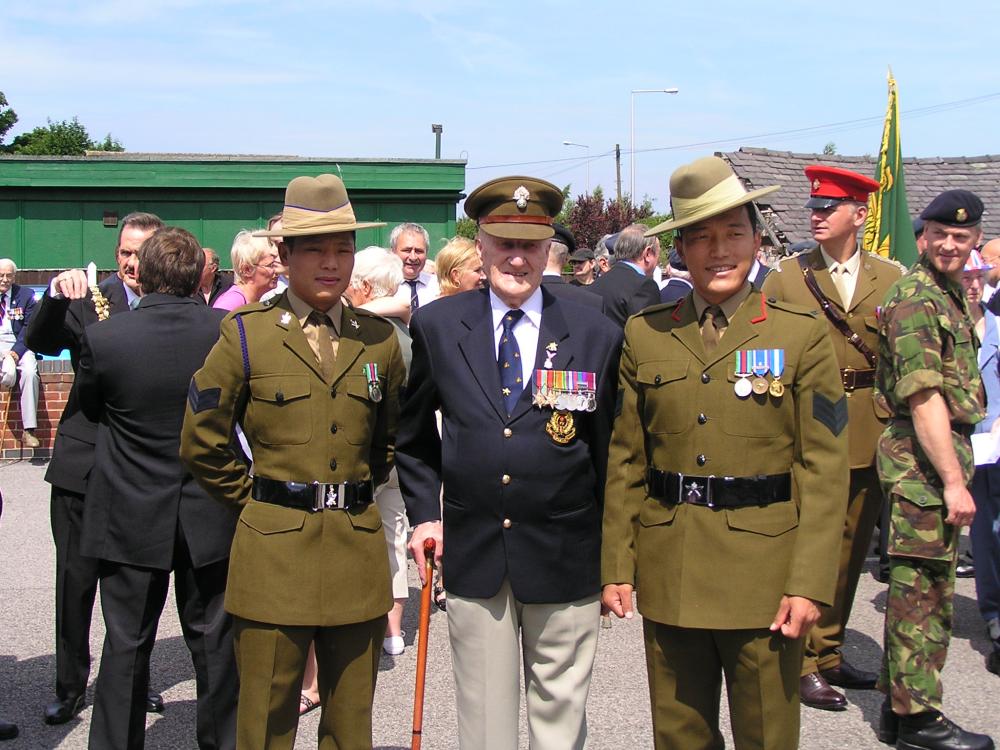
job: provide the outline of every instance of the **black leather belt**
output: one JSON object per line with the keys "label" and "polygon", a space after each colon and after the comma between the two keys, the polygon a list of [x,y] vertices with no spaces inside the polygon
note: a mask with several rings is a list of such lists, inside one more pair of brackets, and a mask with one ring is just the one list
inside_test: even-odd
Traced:
{"label": "black leather belt", "polygon": [[845,392],[851,392],[857,389],[873,388],[875,383],[875,369],[859,369],[847,368],[840,370],[842,384]]}
{"label": "black leather belt", "polygon": [[252,496],[254,500],[271,504],[314,512],[325,510],[348,510],[369,505],[374,500],[374,489],[371,481],[335,483],[331,484],[314,482],[308,483],[275,480],[256,476],[253,479]]}
{"label": "black leather belt", "polygon": [[764,505],[791,500],[791,473],[745,477],[695,476],[663,471],[652,468],[647,471],[647,487],[649,496],[664,501],[669,504],[686,503],[714,508],[732,508]]}

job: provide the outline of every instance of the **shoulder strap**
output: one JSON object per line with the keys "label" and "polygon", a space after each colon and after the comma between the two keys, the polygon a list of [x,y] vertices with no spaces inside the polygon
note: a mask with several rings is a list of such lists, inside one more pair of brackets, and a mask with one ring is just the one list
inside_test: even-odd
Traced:
{"label": "shoulder strap", "polygon": [[830,302],[819,287],[812,270],[808,264],[808,254],[804,253],[796,257],[803,275],[806,286],[817,301],[829,321],[868,362],[869,366],[875,368],[877,361],[877,356],[864,342],[857,333],[853,331]]}
{"label": "shoulder strap", "polygon": [[251,372],[248,352],[247,339],[244,326],[241,315],[238,315],[234,317],[237,325],[240,340],[245,381],[249,382]]}

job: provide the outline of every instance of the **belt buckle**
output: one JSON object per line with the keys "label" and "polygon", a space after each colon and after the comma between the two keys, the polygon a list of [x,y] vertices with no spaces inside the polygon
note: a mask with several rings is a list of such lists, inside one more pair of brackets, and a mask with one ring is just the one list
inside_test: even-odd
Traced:
{"label": "belt buckle", "polygon": [[[705,479],[699,479],[681,474],[679,474],[679,496],[683,502],[690,504],[714,508],[714,502],[712,495],[711,482],[707,481],[713,477]],[[685,480],[689,481],[685,485]]]}
{"label": "belt buckle", "polygon": [[342,501],[341,484],[338,483],[332,484],[321,483],[315,482],[313,504],[311,510],[317,512],[327,509],[339,509],[343,508]]}
{"label": "belt buckle", "polygon": [[846,368],[841,371],[842,385],[845,391],[852,391],[856,389],[856,370],[853,368]]}

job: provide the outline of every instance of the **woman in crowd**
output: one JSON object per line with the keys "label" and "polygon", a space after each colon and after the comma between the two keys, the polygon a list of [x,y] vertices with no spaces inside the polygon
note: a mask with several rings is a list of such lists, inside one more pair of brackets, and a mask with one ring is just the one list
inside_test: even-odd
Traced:
{"label": "woman in crowd", "polygon": [[483,287],[486,277],[482,267],[482,261],[474,241],[459,236],[449,241],[439,252],[435,258],[435,266],[440,292],[439,296],[444,297],[461,292]]}
{"label": "woman in crowd", "polygon": [[281,267],[276,248],[264,237],[254,237],[250,230],[242,230],[235,237],[231,251],[231,258],[235,279],[235,283],[215,300],[212,307],[230,311],[244,305],[256,302],[268,291],[275,288],[278,271]]}

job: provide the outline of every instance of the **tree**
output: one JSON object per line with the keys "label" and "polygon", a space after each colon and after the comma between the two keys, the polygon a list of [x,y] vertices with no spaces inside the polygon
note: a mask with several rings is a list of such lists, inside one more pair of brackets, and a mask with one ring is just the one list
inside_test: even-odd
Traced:
{"label": "tree", "polygon": [[17,115],[9,105],[4,93],[0,91],[0,151],[3,151],[3,142],[8,132],[18,120]]}
{"label": "tree", "polygon": [[650,217],[653,213],[651,201],[646,198],[640,206],[635,206],[632,202],[630,196],[624,196],[622,201],[604,198],[602,189],[598,187],[591,194],[578,196],[566,218],[566,224],[575,237],[578,246],[594,248],[604,235],[617,232],[629,225]]}
{"label": "tree", "polygon": [[9,151],[16,154],[31,155],[82,155],[89,150],[124,151],[123,146],[108,133],[102,142],[93,141],[86,129],[76,116],[72,120],[57,122],[48,119],[45,127],[39,126],[26,133],[16,136],[9,147]]}
{"label": "tree", "polygon": [[835,143],[831,141],[826,144],[823,149],[823,154],[828,156],[837,154],[836,145]]}
{"label": "tree", "polygon": [[473,219],[466,217],[462,217],[457,220],[456,225],[456,236],[475,240],[477,233],[477,227],[476,223]]}

